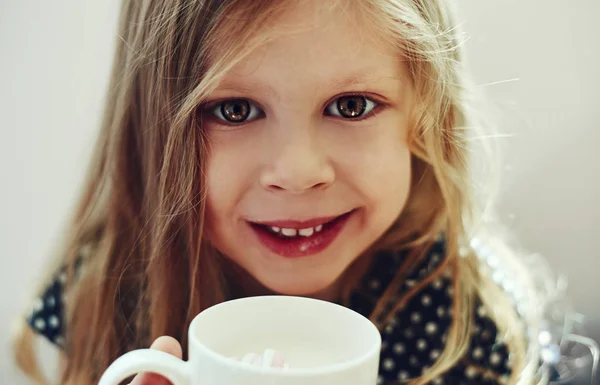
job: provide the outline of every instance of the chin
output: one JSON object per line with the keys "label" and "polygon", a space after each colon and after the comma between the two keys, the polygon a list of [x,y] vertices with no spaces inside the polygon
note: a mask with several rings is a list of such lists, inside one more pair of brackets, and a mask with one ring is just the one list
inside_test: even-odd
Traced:
{"label": "chin", "polygon": [[310,297],[317,297],[331,288],[335,284],[337,277],[330,277],[327,279],[319,277],[320,278],[312,277],[308,277],[304,278],[296,276],[292,279],[286,280],[276,280],[270,281],[264,280],[260,283],[273,292],[282,295]]}

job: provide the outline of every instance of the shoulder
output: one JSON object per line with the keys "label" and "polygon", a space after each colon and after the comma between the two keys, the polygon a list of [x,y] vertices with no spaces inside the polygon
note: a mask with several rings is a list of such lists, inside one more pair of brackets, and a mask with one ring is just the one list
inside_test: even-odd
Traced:
{"label": "shoulder", "polygon": [[[71,273],[66,265],[62,264],[59,268],[50,278],[49,283],[45,285],[38,295],[33,301],[29,312],[25,316],[27,324],[38,334],[44,337],[52,343],[60,348],[64,348],[65,341],[66,307],[66,296],[72,290],[74,286],[68,277]],[[80,248],[74,265],[73,274],[74,281],[81,275],[85,265],[92,252],[93,248],[92,244],[87,244]]]}
{"label": "shoulder", "polygon": [[67,282],[67,268],[63,266],[52,276],[49,284],[44,287],[42,291],[34,300],[30,311],[26,318],[27,322],[34,332],[44,337],[52,343],[63,349],[65,342],[64,337],[66,318],[66,295],[68,291],[66,284]]}
{"label": "shoulder", "polygon": [[[445,259],[445,241],[441,237],[431,246],[426,255],[407,272],[400,283],[393,288],[398,306],[390,311],[381,324],[382,337],[383,341],[380,368],[380,382],[403,381],[419,377],[437,362],[445,348],[454,316],[455,300],[453,291],[456,277],[452,269],[440,267]],[[473,327],[466,349],[455,365],[433,381],[432,384],[501,384],[506,382],[512,372],[509,348],[503,341],[497,324],[487,313],[480,297],[475,296],[471,310]],[[394,278],[408,254],[400,252],[378,255],[360,288],[353,295],[351,307],[369,317],[379,299],[394,285]]]}
{"label": "shoulder", "polygon": [[66,273],[62,272],[53,277],[52,281],[34,301],[30,313],[26,316],[26,321],[34,331],[48,339],[52,343],[60,347],[64,347],[64,316],[65,312],[64,305],[64,284],[66,281]]}

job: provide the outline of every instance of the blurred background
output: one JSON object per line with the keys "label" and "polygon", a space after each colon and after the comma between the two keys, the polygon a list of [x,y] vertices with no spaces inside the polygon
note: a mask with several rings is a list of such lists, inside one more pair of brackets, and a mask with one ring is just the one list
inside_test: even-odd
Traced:
{"label": "blurred background", "polygon": [[[466,45],[470,65],[481,93],[492,103],[493,117],[503,135],[497,139],[505,150],[502,172],[503,185],[499,197],[500,218],[526,249],[545,255],[556,272],[569,278],[568,292],[577,311],[585,315],[588,336],[600,341],[600,307],[597,295],[600,291],[600,160],[600,73],[598,65],[600,58],[600,26],[597,22],[600,6],[598,0],[581,0],[566,2],[562,0],[460,0],[462,28],[470,38]],[[0,172],[2,187],[0,194],[0,340],[0,375],[7,384],[26,384],[12,366],[9,343],[11,321],[27,304],[55,246],[78,191],[98,127],[115,38],[118,0],[89,1],[75,0],[0,0]],[[42,341],[41,360],[48,371],[55,371],[56,359],[53,349]]]}

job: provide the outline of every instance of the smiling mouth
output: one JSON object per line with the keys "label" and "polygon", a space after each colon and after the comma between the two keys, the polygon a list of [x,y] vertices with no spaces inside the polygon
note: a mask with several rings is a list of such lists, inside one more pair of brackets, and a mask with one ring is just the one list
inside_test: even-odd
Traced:
{"label": "smiling mouth", "polygon": [[317,234],[324,230],[328,229],[345,215],[348,214],[344,214],[333,219],[325,221],[314,226],[310,226],[302,225],[293,227],[293,226],[283,224],[279,226],[254,223],[254,225],[258,226],[265,230],[282,239],[289,239],[301,237],[307,238]]}
{"label": "smiling mouth", "polygon": [[259,223],[255,222],[248,222],[254,231],[258,236],[259,241],[271,251],[279,255],[290,258],[312,255],[324,250],[336,239],[355,210],[353,210],[339,216],[316,219],[301,222],[297,221],[279,221]]}

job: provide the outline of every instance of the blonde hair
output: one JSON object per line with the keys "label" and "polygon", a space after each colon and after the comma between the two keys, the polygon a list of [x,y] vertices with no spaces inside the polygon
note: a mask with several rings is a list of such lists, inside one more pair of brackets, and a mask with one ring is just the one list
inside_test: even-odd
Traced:
{"label": "blonde hair", "polygon": [[[203,169],[209,144],[201,128],[198,106],[217,84],[221,76],[255,48],[274,37],[266,27],[297,2],[293,0],[209,0],[187,1],[163,0],[123,0],[118,46],[100,135],[85,189],[65,244],[66,264],[74,267],[80,246],[93,243],[95,256],[85,262],[86,273],[78,280],[70,279],[65,349],[69,359],[61,380],[65,384],[92,384],[112,361],[132,347],[145,347],[159,335],[172,335],[185,346],[187,325],[198,312],[229,297],[221,256],[204,236],[205,189]],[[409,269],[421,260],[436,237],[445,232],[448,253],[441,267],[422,286],[450,268],[455,276],[453,322],[444,352],[433,367],[412,383],[423,384],[452,367],[464,354],[469,344],[473,319],[471,311],[476,293],[488,308],[502,309],[493,313],[514,358],[512,383],[520,373],[523,383],[532,383],[538,365],[533,343],[524,345],[525,335],[520,320],[506,296],[482,271],[481,264],[470,246],[477,212],[470,188],[468,149],[474,123],[468,102],[469,88],[460,52],[461,40],[446,0],[367,0],[351,3],[361,16],[373,20],[367,24],[399,53],[412,76],[416,99],[409,142],[412,154],[412,185],[408,203],[397,221],[367,253],[383,249],[410,249],[410,256],[373,313],[372,320],[381,325],[420,288],[416,288],[401,299],[392,294]],[[20,365],[41,382],[33,364],[28,332],[22,329],[17,347]],[[126,297],[139,299],[132,312],[123,306]],[[345,291],[349,291],[357,280],[350,270]],[[514,254],[506,249],[505,256],[519,266]],[[534,314],[525,321],[534,328],[537,321]],[[344,1],[327,2],[327,6],[344,6]]]}

